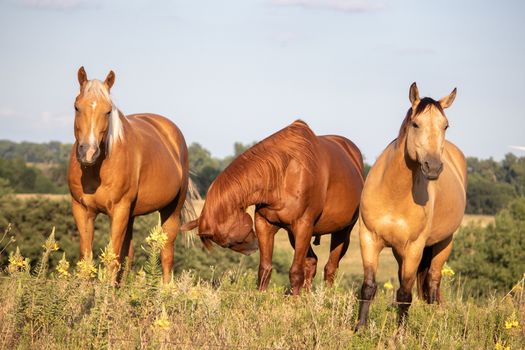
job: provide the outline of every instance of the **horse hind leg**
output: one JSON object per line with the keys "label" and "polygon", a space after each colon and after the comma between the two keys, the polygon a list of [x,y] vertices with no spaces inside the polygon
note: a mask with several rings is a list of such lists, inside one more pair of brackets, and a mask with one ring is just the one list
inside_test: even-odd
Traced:
{"label": "horse hind leg", "polygon": [[305,275],[304,283],[304,287],[308,292],[311,288],[313,283],[313,279],[315,278],[317,267],[318,258],[313,249],[311,245],[308,250],[307,255],[305,261],[304,275]]}
{"label": "horse hind leg", "polygon": [[327,286],[332,287],[340,261],[347,251],[349,246],[350,240],[350,235],[355,223],[341,230],[336,232],[331,235],[330,248],[330,254],[327,262],[324,268],[324,279]]}
{"label": "horse hind leg", "polygon": [[426,276],[420,278],[419,273],[418,274],[418,286],[422,285],[421,289],[423,294],[419,293],[420,297],[425,299],[430,304],[436,302],[440,303],[441,301],[440,286],[442,275],[441,271],[451,252],[452,248],[452,235],[446,239],[437,243],[430,247],[426,247],[423,256],[422,263],[428,248],[428,266]]}

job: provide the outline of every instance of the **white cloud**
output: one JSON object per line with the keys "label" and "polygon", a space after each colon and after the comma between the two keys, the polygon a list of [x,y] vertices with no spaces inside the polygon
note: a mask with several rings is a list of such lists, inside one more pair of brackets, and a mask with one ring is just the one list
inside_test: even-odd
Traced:
{"label": "white cloud", "polygon": [[18,116],[18,113],[14,109],[7,107],[0,107],[0,117],[8,118],[10,117],[14,117]]}
{"label": "white cloud", "polygon": [[321,9],[352,13],[367,12],[371,12],[381,10],[384,8],[383,4],[362,0],[272,0],[271,3],[278,6],[292,6],[313,9]]}
{"label": "white cloud", "polygon": [[418,56],[423,55],[432,55],[437,54],[437,51],[431,48],[425,47],[405,47],[407,48],[403,48],[396,50],[396,54],[397,53],[401,55],[414,56],[414,55]]}
{"label": "white cloud", "polygon": [[19,0],[18,2],[27,7],[38,9],[64,10],[69,10],[96,5],[98,5],[98,1],[92,0],[93,1],[85,0]]}
{"label": "white cloud", "polygon": [[513,145],[509,146],[509,147],[516,150],[525,151],[525,146],[514,146]]}

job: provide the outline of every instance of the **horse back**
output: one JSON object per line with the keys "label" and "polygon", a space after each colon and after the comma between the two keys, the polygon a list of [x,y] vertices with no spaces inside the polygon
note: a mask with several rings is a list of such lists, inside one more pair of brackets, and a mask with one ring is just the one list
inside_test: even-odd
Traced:
{"label": "horse back", "polygon": [[[187,162],[187,152],[184,138],[179,128],[170,120],[162,116],[154,114],[134,114],[126,116],[131,126],[130,132],[134,133],[143,143],[145,147],[143,151],[148,152],[149,148],[157,147],[159,142],[168,150],[169,150],[173,157],[179,159],[180,161]],[[151,150],[155,153],[159,150],[158,149]]]}

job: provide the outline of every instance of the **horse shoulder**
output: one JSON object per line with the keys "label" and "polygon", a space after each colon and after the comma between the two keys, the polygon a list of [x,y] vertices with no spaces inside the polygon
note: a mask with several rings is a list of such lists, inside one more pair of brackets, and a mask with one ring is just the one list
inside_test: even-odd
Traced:
{"label": "horse shoulder", "polygon": [[446,161],[451,165],[454,172],[465,187],[466,187],[467,177],[467,166],[466,159],[462,151],[454,144],[452,142],[446,141],[445,145],[445,149]]}

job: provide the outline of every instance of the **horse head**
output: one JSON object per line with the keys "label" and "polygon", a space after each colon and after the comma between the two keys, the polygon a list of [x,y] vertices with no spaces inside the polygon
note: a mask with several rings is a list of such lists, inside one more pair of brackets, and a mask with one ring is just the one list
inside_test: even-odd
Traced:
{"label": "horse head", "polygon": [[103,142],[108,138],[108,134],[111,130],[112,119],[118,118],[118,111],[112,102],[109,94],[115,80],[115,75],[113,71],[110,71],[103,83],[98,80],[89,80],[83,66],[78,71],[78,79],[80,86],[80,91],[75,101],[75,109],[74,132],[77,145],[77,160],[84,166],[90,166],[96,163],[102,153],[100,149],[105,147]]}
{"label": "horse head", "polygon": [[418,163],[423,174],[428,180],[436,180],[443,169],[443,163],[441,158],[445,143],[445,137],[446,131],[449,125],[444,109],[448,108],[454,101],[456,94],[456,88],[448,95],[437,101],[427,97],[420,99],[418,89],[415,82],[410,86],[409,98],[412,105],[406,125],[406,153],[411,160]]}
{"label": "horse head", "polygon": [[198,235],[206,246],[210,247],[210,241],[214,242],[222,247],[231,249],[242,254],[249,255],[258,249],[258,241],[253,228],[253,220],[249,214],[241,210],[230,213],[223,213],[219,215],[210,215],[205,205],[201,214],[198,219],[186,223],[182,225],[181,230],[186,231],[198,228]]}

